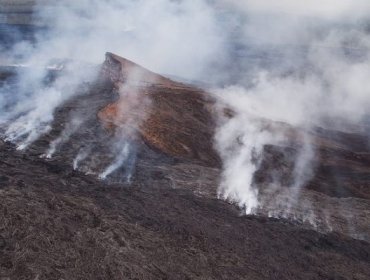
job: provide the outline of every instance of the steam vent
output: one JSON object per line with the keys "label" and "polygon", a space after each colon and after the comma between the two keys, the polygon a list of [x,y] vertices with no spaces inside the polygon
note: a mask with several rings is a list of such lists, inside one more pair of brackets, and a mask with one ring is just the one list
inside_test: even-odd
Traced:
{"label": "steam vent", "polygon": [[153,280],[157,279],[234,280],[370,280],[370,120],[370,5],[365,0],[332,5],[329,0],[309,1],[303,5],[295,1],[238,1],[107,0],[93,1],[0,0],[0,280]]}

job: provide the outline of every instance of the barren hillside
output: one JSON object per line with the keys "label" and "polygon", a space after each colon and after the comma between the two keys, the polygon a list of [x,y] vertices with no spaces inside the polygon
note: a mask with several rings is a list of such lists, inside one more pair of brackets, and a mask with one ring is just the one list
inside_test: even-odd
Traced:
{"label": "barren hillside", "polygon": [[[316,160],[316,174],[302,191],[303,201],[311,206],[316,215],[315,226],[305,219],[309,214],[303,204],[292,211],[296,217],[268,218],[268,209],[263,209],[255,216],[240,215],[241,211],[235,206],[220,200],[216,196],[222,165],[213,145],[216,113],[230,118],[233,113],[227,108],[218,107],[213,96],[204,90],[170,80],[116,55],[108,53],[97,80],[86,88],[87,92],[76,96],[57,108],[51,130],[22,152],[6,140],[1,142],[0,201],[0,276],[6,279],[368,279],[370,275],[369,215],[370,205],[369,187],[370,181],[370,163],[366,137],[360,134],[335,131],[320,128],[310,131],[319,155]],[[271,179],[269,170],[280,170],[282,181],[289,181],[292,168],[289,155],[296,153],[301,131],[297,128],[282,126],[292,138],[291,145],[284,147],[266,146],[264,160],[254,179],[266,200],[274,201],[276,194],[264,193],[264,187]],[[136,151],[103,181],[97,177],[121,152],[113,147],[121,136]],[[70,115],[77,114],[85,116],[82,125],[61,144],[62,149],[49,158],[44,156],[53,141],[59,139],[70,123]],[[319,219],[330,216],[330,230],[325,219]],[[124,175],[130,174],[129,181]],[[138,110],[147,114],[137,114]]]}

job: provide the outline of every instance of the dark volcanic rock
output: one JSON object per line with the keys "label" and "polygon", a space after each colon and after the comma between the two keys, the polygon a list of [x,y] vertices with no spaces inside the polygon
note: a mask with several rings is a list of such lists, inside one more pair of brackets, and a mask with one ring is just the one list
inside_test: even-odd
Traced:
{"label": "dark volcanic rock", "polygon": [[[150,146],[170,156],[200,161],[209,166],[220,166],[220,160],[213,148],[213,139],[215,124],[211,111],[214,106],[215,101],[211,96],[200,89],[176,82],[147,70],[132,62],[112,54],[108,53],[101,71],[112,81],[120,94],[120,99],[115,103],[109,105],[99,112],[100,119],[108,126],[123,126],[128,119],[127,114],[135,114],[145,115],[140,125],[139,132],[143,140]],[[130,94],[125,94],[125,90],[134,92],[135,97],[139,96],[138,106],[142,104],[146,97],[148,103],[145,107],[132,109],[134,105]],[[126,89],[128,83],[132,85]]]}
{"label": "dark volcanic rock", "polygon": [[[0,277],[10,279],[370,279],[370,244],[353,238],[370,240],[369,215],[370,204],[369,199],[370,170],[368,138],[361,134],[317,129],[310,131],[317,154],[315,161],[316,172],[301,192],[302,204],[293,207],[294,220],[265,218],[276,207],[277,195],[267,193],[265,199],[270,201],[259,217],[242,216],[237,208],[215,198],[221,172],[219,157],[213,148],[213,134],[216,127],[214,114],[219,112],[212,96],[201,89],[173,81],[149,71],[129,61],[112,54],[107,54],[100,79],[79,90],[82,92],[56,109],[51,130],[35,142],[25,151],[18,151],[10,143],[0,142]],[[285,126],[293,139],[286,147],[266,146],[260,170],[255,175],[255,182],[262,192],[271,179],[271,172],[279,171],[282,182],[289,182],[293,166],[292,161],[299,148],[299,129]],[[121,178],[127,167],[123,166],[103,181],[96,178],[118,155],[114,147],[121,135],[135,147],[135,167],[131,184]],[[43,157],[52,143],[66,131],[75,115],[84,117],[81,126],[64,141],[50,160]],[[336,232],[325,234],[308,229],[306,219],[312,219],[317,230]],[[72,166],[79,154],[82,159],[74,171]],[[232,117],[232,111],[226,110],[227,116]],[[287,187],[279,195],[284,198]],[[304,205],[310,205],[310,213]]]}
{"label": "dark volcanic rock", "polygon": [[[196,197],[190,191],[144,189],[135,184],[130,188],[123,188],[119,185],[108,186],[92,177],[66,169],[59,173],[51,172],[50,163],[33,156],[25,158],[6,143],[1,146],[0,175],[11,178],[0,191],[0,276],[7,279],[207,279],[368,279],[370,275],[370,246],[367,242],[350,239],[340,235],[324,235],[280,220],[239,216],[229,204],[213,199]],[[15,183],[20,179],[27,183],[20,189]]]}

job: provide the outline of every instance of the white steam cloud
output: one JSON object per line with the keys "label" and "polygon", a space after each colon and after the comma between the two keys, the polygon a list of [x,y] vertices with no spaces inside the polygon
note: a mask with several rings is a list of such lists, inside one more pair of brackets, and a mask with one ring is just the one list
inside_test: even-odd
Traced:
{"label": "white steam cloud", "polygon": [[[165,72],[191,79],[198,77],[214,58],[222,55],[223,36],[217,26],[216,12],[207,2],[200,0],[193,1],[145,0],[133,1],[107,0],[103,1],[91,0],[74,1],[67,0],[63,1],[36,1],[35,17],[39,23],[44,23],[45,28],[37,33],[36,42],[22,41],[17,43],[8,51],[2,55],[0,61],[5,61],[9,64],[21,64],[27,66],[19,77],[20,88],[9,95],[9,88],[5,86],[1,88],[2,95],[10,98],[1,98],[2,123],[10,123],[5,132],[6,139],[17,144],[19,149],[25,149],[42,135],[49,131],[55,108],[73,96],[82,82],[92,80],[98,69],[90,66],[100,64],[107,51],[115,52],[144,65],[158,72]],[[50,69],[62,71],[54,77],[50,77]]]}
{"label": "white steam cloud", "polygon": [[91,151],[91,148],[81,148],[76,156],[73,161],[73,168],[74,170],[78,170],[80,163],[86,159],[89,155]]}
{"label": "white steam cloud", "polygon": [[[76,94],[80,84],[93,78],[96,68],[87,65],[100,63],[105,52],[114,52],[160,73],[168,73],[185,78],[209,82],[215,87],[224,85],[214,91],[221,101],[233,110],[233,116],[222,120],[215,138],[215,145],[223,160],[224,167],[222,183],[219,190],[219,196],[237,203],[249,214],[261,207],[261,192],[254,183],[254,177],[262,162],[265,145],[284,145],[289,139],[281,123],[299,128],[303,131],[295,160],[293,180],[289,202],[282,206],[289,209],[293,201],[298,200],[300,189],[312,175],[312,163],[314,152],[308,132],[313,125],[321,125],[328,119],[333,121],[360,122],[368,115],[370,106],[370,3],[365,0],[350,1],[320,0],[303,1],[289,0],[274,1],[264,0],[217,0],[213,1],[201,0],[184,1],[166,0],[79,0],[64,0],[49,4],[42,2],[36,8],[38,18],[49,27],[37,36],[36,43],[18,42],[6,56],[15,58],[13,62],[32,66],[32,70],[23,72],[19,77],[21,85],[14,96],[9,93],[9,86],[2,87],[1,110],[1,122],[5,127],[5,138],[17,144],[19,149],[24,149],[49,130],[55,108]],[[116,159],[99,175],[104,179],[127,162],[131,148],[129,140],[120,142]],[[72,130],[51,144],[49,155],[71,134]],[[67,65],[52,78],[47,68],[56,64]],[[81,151],[74,163],[75,169],[87,156],[88,152]],[[125,139],[130,138],[131,131],[123,130]],[[136,120],[133,127],[141,123]]]}
{"label": "white steam cloud", "polygon": [[[237,81],[236,85],[214,90],[221,101],[229,105],[234,111],[234,116],[221,122],[215,141],[224,163],[224,171],[219,194],[224,198],[237,203],[249,214],[267,206],[265,199],[260,194],[254,183],[254,177],[259,167],[264,147],[268,145],[284,146],[291,137],[286,136],[283,129],[266,128],[265,120],[274,126],[281,122],[303,130],[292,174],[293,182],[289,189],[288,198],[280,203],[277,210],[285,217],[299,202],[300,190],[312,176],[313,169],[314,149],[308,131],[315,125],[323,126],[328,119],[336,125],[361,122],[368,116],[370,109],[369,67],[370,43],[369,20],[370,4],[366,1],[310,1],[306,3],[295,1],[260,1],[220,1],[230,9],[237,8],[242,19],[238,27],[238,43],[253,49],[261,49],[254,52],[263,56],[267,53],[283,57],[280,60],[273,56],[264,58],[270,63],[249,66],[253,68],[252,73],[248,72]],[[262,188],[274,188],[281,182],[276,182]]]}
{"label": "white steam cloud", "polygon": [[60,147],[61,146],[67,142],[70,138],[80,127],[84,122],[84,120],[83,116],[73,116],[71,120],[67,123],[65,129],[62,131],[60,136],[52,141],[50,144],[49,148],[45,154],[42,156],[50,159],[57,151]]}
{"label": "white steam cloud", "polygon": [[[124,142],[121,148],[121,149],[115,159],[99,176],[100,179],[106,179],[108,175],[109,175],[115,171],[123,165],[128,158],[129,156],[130,150],[130,146],[128,142]],[[130,180],[130,177],[128,177],[128,180]]]}
{"label": "white steam cloud", "polygon": [[276,14],[281,13],[293,16],[307,16],[319,18],[329,19],[331,20],[350,16],[353,20],[362,17],[367,17],[370,7],[370,3],[365,0],[358,0],[354,1],[348,0],[343,0],[339,1],[333,0],[315,0],[305,1],[283,0],[278,1],[268,0],[246,0],[242,1],[234,0],[223,0],[222,2],[234,5],[248,13],[263,13]]}

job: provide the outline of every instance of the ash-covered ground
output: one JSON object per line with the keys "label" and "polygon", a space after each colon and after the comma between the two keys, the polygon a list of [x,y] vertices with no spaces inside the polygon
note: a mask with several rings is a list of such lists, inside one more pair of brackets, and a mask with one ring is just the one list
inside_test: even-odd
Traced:
{"label": "ash-covered ground", "polygon": [[282,220],[240,215],[232,206],[219,200],[197,196],[187,189],[171,189],[165,183],[154,189],[149,178],[145,185],[136,183],[128,187],[117,184],[108,185],[92,176],[87,176],[60,162],[46,162],[38,157],[17,152],[11,144],[1,143],[1,205],[0,256],[1,276],[5,279],[221,279],[369,279],[370,247],[369,243],[338,234],[322,234]]}
{"label": "ash-covered ground", "polygon": [[[212,141],[193,144],[203,139],[193,134],[202,126],[202,133],[211,134],[215,123],[207,114],[214,111],[206,109],[215,102],[202,90],[165,79],[158,83],[140,84],[140,88],[149,90],[153,116],[148,116],[140,127],[140,134],[128,140],[135,146],[135,158],[128,164],[122,164],[103,180],[99,176],[117,155],[114,145],[119,125],[125,118],[114,121],[115,113],[107,109],[120,101],[116,86],[126,80],[116,80],[124,70],[113,66],[127,67],[127,61],[108,54],[98,80],[80,88],[81,93],[56,109],[51,130],[23,151],[17,150],[15,144],[1,141],[1,204],[0,257],[1,275],[4,279],[368,279],[370,275],[369,215],[368,168],[367,150],[362,152],[364,136],[320,129],[311,132],[317,137],[316,143],[320,149],[316,175],[301,193],[302,201],[309,202],[309,209],[298,206],[290,212],[295,216],[268,218],[268,209],[263,208],[257,216],[245,216],[243,210],[216,198],[222,166],[212,150]],[[294,144],[290,147],[266,147],[265,160],[255,178],[261,187],[269,180],[269,169],[276,165],[289,175],[289,153],[295,153]],[[67,137],[61,137],[76,113],[85,117],[76,130]],[[46,157],[51,145],[55,139],[63,139],[51,157]],[[181,140],[182,146],[168,146],[174,136]],[[187,101],[194,109],[181,112],[182,118],[176,118],[176,113],[186,108]],[[172,114],[173,122],[165,122],[169,109],[177,107]],[[83,149],[90,149],[77,164],[76,158]],[[342,174],[342,183],[333,185],[336,174]],[[266,203],[273,209],[280,209],[275,205]],[[13,77],[10,70],[6,76]],[[130,181],[125,174],[130,174]]]}
{"label": "ash-covered ground", "polygon": [[[320,99],[306,106],[323,108],[318,123],[312,125],[309,113],[301,126],[293,124],[299,113],[284,122],[269,112],[253,115],[253,110],[238,111],[238,102],[225,102],[227,91],[239,91],[236,87],[219,92],[207,83],[218,80],[217,87],[240,82],[245,91],[251,89],[263,95],[253,78],[261,68],[278,77],[263,109],[267,111],[282,110],[274,94],[282,94],[282,100],[291,105],[284,109],[294,113],[307,107],[284,92],[296,91],[305,98],[315,92],[309,75],[323,75],[330,67],[323,58],[310,60],[310,42],[289,43],[245,45],[238,26],[231,23],[227,55],[213,60],[203,83],[160,75],[114,53],[107,53],[103,65],[85,63],[78,59],[87,58],[86,45],[93,57],[104,46],[98,37],[104,38],[108,46],[130,42],[139,50],[148,37],[146,25],[144,35],[134,29],[119,30],[115,15],[125,11],[118,1],[88,6],[88,1],[71,9],[57,3],[42,8],[47,1],[0,0],[0,41],[2,50],[0,72],[0,279],[275,279],[370,279],[370,146],[369,121],[346,122],[347,115],[335,107],[337,99]],[[361,115],[366,102],[352,104],[351,94],[360,92],[357,79],[367,70],[361,63],[366,57],[366,44],[352,32],[352,45],[345,40],[344,46],[319,48],[319,52],[341,54],[337,57],[348,70],[349,78],[322,77],[326,91],[349,82],[350,96],[343,95],[343,105],[348,101],[349,115]],[[161,7],[183,7],[187,35],[194,39],[192,32],[213,21],[198,21],[213,10],[199,0],[198,4],[209,11],[196,18],[197,10],[180,1],[176,4],[159,0]],[[147,54],[169,53],[153,60],[160,64],[162,58],[173,59],[177,67],[188,65],[180,57],[188,55],[202,65],[201,57],[180,47],[171,58],[171,48],[159,43],[147,45],[143,57],[152,58]],[[171,20],[183,18],[174,10],[156,11],[168,38],[159,32],[165,42],[173,42]],[[211,37],[201,35],[205,47],[221,47]],[[73,59],[54,59],[55,54],[69,53],[71,47]],[[252,26],[268,30],[259,20],[251,17]],[[142,8],[134,5],[127,10],[138,17]],[[220,26],[226,25],[228,14],[222,11]],[[246,107],[258,106],[258,94]],[[36,1],[40,10],[36,18],[33,10]],[[349,24],[340,27],[344,33],[351,29]],[[238,11],[235,21],[244,18]],[[144,1],[143,9],[152,4]],[[28,51],[36,57],[27,57]],[[104,60],[104,53],[98,55]]]}

